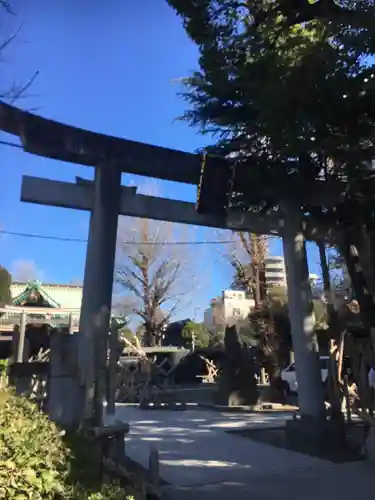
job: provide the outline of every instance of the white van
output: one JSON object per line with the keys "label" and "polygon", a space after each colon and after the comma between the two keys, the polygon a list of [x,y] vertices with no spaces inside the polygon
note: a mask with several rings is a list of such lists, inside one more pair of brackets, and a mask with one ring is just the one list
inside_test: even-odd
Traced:
{"label": "white van", "polygon": [[[296,372],[295,361],[286,368],[281,372],[281,378],[284,382],[286,393],[296,393],[298,390],[298,385],[297,381]],[[328,368],[329,356],[320,356],[319,361],[321,370],[321,374],[322,382],[325,383],[328,377]]]}

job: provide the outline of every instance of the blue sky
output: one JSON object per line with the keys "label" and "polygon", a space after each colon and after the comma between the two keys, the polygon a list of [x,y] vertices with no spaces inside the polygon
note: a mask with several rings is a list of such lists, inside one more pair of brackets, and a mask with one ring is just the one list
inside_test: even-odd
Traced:
{"label": "blue sky", "polygon": [[[5,36],[23,25],[19,34],[2,57],[0,69],[0,89],[14,80],[18,83],[26,82],[38,70],[39,74],[27,95],[19,104],[26,109],[36,109],[37,113],[56,120],[95,131],[182,150],[193,151],[204,144],[204,139],[194,130],[175,120],[185,110],[185,104],[177,94],[179,87],[171,80],[187,75],[197,67],[197,50],[187,37],[179,20],[164,1],[139,0],[135,2],[116,0],[107,3],[96,0],[57,0],[50,2],[43,0],[13,0],[12,4],[18,16],[2,18],[0,35]],[[21,177],[25,174],[59,180],[74,181],[76,175],[92,178],[93,172],[91,168],[68,164],[29,155],[20,150],[0,145],[0,166],[2,170],[2,195],[0,199],[0,229],[17,232],[27,232],[73,238],[86,238],[88,228],[88,215],[81,212],[51,207],[43,207],[19,202]],[[11,269],[15,269],[15,261],[33,262],[44,281],[65,283],[83,276],[85,253],[85,244],[0,236],[0,263]],[[218,247],[212,247],[206,252],[206,261],[197,265],[211,266],[207,283],[190,308],[203,307],[228,284],[229,275],[210,256]],[[186,185],[163,182],[158,185],[163,196],[193,201],[195,196],[195,188]],[[318,256],[315,246],[309,245],[310,272],[318,272]],[[215,239],[215,234],[203,229],[196,232],[197,239]],[[271,244],[271,254],[281,254],[281,244],[277,241]],[[145,179],[123,177],[123,182],[145,183]],[[0,132],[2,141],[14,139]]]}

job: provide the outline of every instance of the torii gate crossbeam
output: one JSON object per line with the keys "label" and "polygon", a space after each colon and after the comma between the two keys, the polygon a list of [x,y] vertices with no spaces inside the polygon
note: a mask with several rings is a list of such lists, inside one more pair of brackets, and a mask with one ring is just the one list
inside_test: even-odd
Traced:
{"label": "torii gate crossbeam", "polygon": [[[192,225],[239,231],[246,231],[263,234],[282,236],[285,226],[285,218],[277,213],[269,214],[241,213],[234,210],[228,212],[227,217],[223,217],[210,214],[198,214],[193,203],[139,194],[136,194],[136,188],[122,186],[119,215],[159,220]],[[93,186],[91,181],[77,180],[77,184],[40,178],[31,176],[23,176],[21,191],[21,201],[50,206],[62,207],[86,211],[93,210],[93,198],[92,194]],[[336,234],[333,228],[317,225],[306,217],[303,223],[304,235],[307,240],[322,240],[332,243],[336,239]]]}

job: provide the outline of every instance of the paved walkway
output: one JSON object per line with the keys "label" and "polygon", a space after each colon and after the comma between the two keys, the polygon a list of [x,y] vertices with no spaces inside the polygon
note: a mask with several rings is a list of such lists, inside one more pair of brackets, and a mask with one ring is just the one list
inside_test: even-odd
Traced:
{"label": "paved walkway", "polygon": [[199,493],[199,500],[226,500],[235,494],[237,500],[250,498],[257,500],[276,498],[280,500],[287,499],[307,500],[320,497],[320,500],[332,499],[332,495],[343,500],[350,499],[372,489],[375,494],[375,469],[364,463],[337,465],[290,451],[276,448],[238,436],[225,433],[224,430],[253,426],[274,426],[283,425],[289,416],[284,413],[253,414],[221,413],[194,408],[184,411],[145,410],[119,405],[114,416],[107,421],[120,420],[129,422],[131,427],[130,435],[126,440],[127,455],[147,468],[150,446],[156,446],[159,451],[160,463],[160,474],[170,485],[165,488],[165,500],[186,500]]}

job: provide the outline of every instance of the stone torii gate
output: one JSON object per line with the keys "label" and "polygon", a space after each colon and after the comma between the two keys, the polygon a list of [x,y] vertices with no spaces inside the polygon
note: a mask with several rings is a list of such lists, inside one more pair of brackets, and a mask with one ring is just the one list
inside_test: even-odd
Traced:
{"label": "stone torii gate", "polygon": [[[92,400],[101,400],[104,389],[101,383],[94,383],[94,366],[99,367],[102,372],[99,380],[103,381],[106,362],[106,338],[109,327],[114,268],[118,215],[123,215],[264,234],[274,234],[282,237],[287,276],[289,309],[299,389],[298,393],[300,413],[306,420],[318,423],[324,419],[325,412],[316,341],[311,313],[311,299],[305,243],[306,239],[326,239],[331,241],[336,236],[329,228],[317,227],[311,219],[301,217],[299,207],[285,206],[283,212],[263,216],[229,210],[226,216],[197,214],[194,203],[190,203],[136,194],[136,188],[121,187],[121,173],[124,172],[198,185],[202,158],[196,155],[93,133],[39,117],[0,102],[0,129],[20,137],[25,152],[69,162],[95,167],[95,177],[93,182],[76,179],[76,184],[24,176],[22,182],[21,201],[91,211],[90,226],[85,269],[80,331],[78,338],[78,359],[81,377],[80,383],[85,397],[87,411],[91,412]],[[322,199],[331,200],[340,195],[338,187],[322,183],[317,191],[319,198],[315,203],[321,205]],[[94,335],[97,342],[98,349],[94,351]]]}

